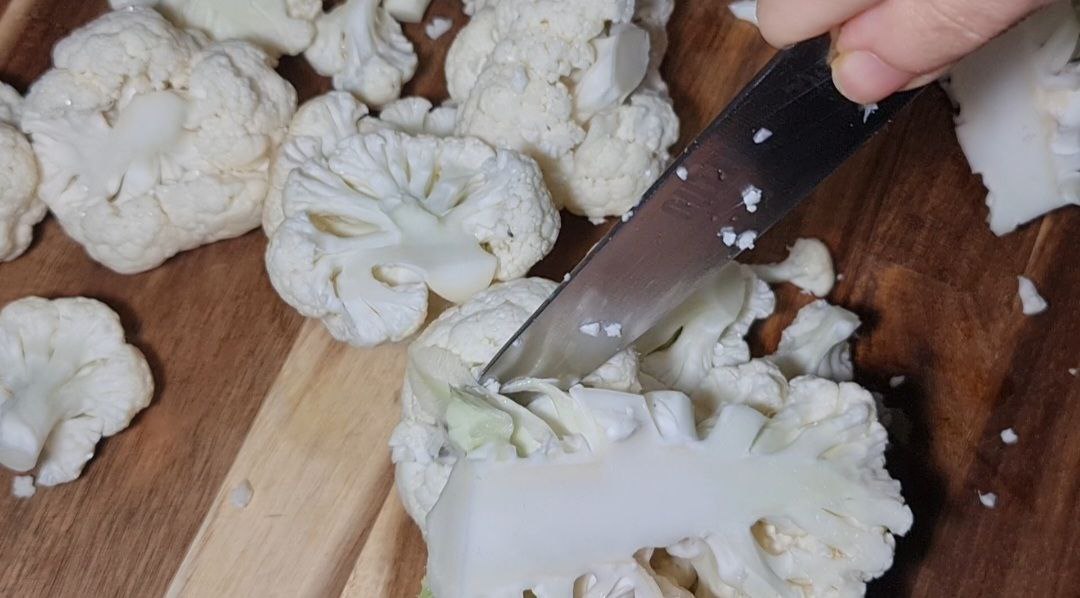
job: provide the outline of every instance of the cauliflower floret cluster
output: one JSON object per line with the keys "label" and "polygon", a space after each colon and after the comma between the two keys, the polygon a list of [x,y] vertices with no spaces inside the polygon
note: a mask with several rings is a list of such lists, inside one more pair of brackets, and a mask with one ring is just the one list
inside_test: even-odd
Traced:
{"label": "cauliflower floret cluster", "polygon": [[381,106],[401,96],[403,85],[415,75],[418,59],[411,42],[404,36],[401,26],[379,0],[347,0],[316,20],[317,33],[314,41],[304,55],[318,73],[332,78],[334,88],[353,93],[368,105]]}
{"label": "cauliflower floret cluster", "polygon": [[[711,345],[695,338],[678,351],[707,365],[705,377],[697,381],[667,368],[650,371],[649,356],[671,349],[635,348],[646,356],[638,369],[636,350],[623,352],[597,371],[602,388],[589,382],[565,390],[540,380],[511,381],[501,387],[477,385],[476,373],[556,287],[548,281],[527,278],[495,286],[441,315],[414,343],[402,398],[404,416],[391,441],[399,491],[407,509],[423,531],[429,548],[428,580],[432,596],[522,595],[610,598],[631,595],[636,597],[862,595],[867,582],[890,568],[896,534],[906,533],[913,520],[896,483],[884,468],[885,431],[878,421],[873,396],[856,385],[813,376],[786,377],[770,360],[745,358],[742,363],[726,364],[715,361],[752,320],[772,312],[764,288],[749,269],[733,265],[689,304],[678,336],[711,337]],[[707,334],[692,328],[710,325]]]}
{"label": "cauliflower floret cluster", "polygon": [[559,229],[559,219],[535,161],[510,150],[496,150],[477,139],[409,135],[381,124],[341,140],[328,152],[313,135],[311,156],[289,175],[282,196],[282,223],[273,230],[265,262],[272,282],[282,297],[305,316],[321,319],[336,338],[362,347],[402,339],[416,332],[425,320],[429,290],[452,302],[461,302],[489,286],[492,281],[519,278],[551,250]]}
{"label": "cauliflower floret cluster", "polygon": [[668,150],[678,138],[678,120],[658,70],[667,44],[665,28],[674,3],[667,1],[604,0],[597,2],[580,2],[573,0],[507,0],[500,2],[474,2],[466,6],[474,16],[457,37],[446,59],[446,75],[451,99],[460,105],[457,133],[480,137],[491,143],[527,153],[540,163],[555,200],[572,212],[596,219],[626,213],[661,173],[669,160]]}
{"label": "cauliflower floret cluster", "polygon": [[37,484],[49,486],[75,480],[91,456],[100,437],[113,435],[127,427],[133,417],[150,403],[154,384],[147,362],[138,350],[125,342],[123,329],[116,314],[101,302],[83,298],[46,299],[30,297],[12,303],[0,310],[0,465],[22,472],[37,468]]}
{"label": "cauliflower floret cluster", "polygon": [[16,90],[0,82],[0,262],[13,260],[27,249],[32,239],[33,226],[45,217],[46,205],[38,199],[37,192],[39,177],[37,162],[30,144],[18,128],[23,100]]}
{"label": "cauliflower floret cluster", "polygon": [[291,85],[274,72],[268,55],[249,43],[236,41],[208,44],[203,36],[178,29],[151,9],[132,8],[106,14],[57,43],[53,53],[54,67],[33,85],[26,101],[22,126],[30,135],[42,169],[41,196],[67,232],[98,262],[124,274],[152,269],[176,253],[246,232],[257,226],[268,189],[270,158],[285,134],[296,105],[296,94]]}
{"label": "cauliflower floret cluster", "polygon": [[216,40],[243,40],[256,44],[272,56],[299,54],[311,44],[315,34],[314,20],[322,13],[322,0],[110,0],[110,6],[115,9],[136,6],[151,6],[163,13],[170,21],[182,28],[200,30]]}

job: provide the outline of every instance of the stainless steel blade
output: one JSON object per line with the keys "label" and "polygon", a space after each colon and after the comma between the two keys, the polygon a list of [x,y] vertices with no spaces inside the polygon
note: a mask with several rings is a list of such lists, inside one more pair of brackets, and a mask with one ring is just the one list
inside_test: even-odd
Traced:
{"label": "stainless steel blade", "polygon": [[[636,340],[695,290],[704,276],[735,258],[741,251],[724,243],[718,233],[725,228],[762,233],[782,218],[908,102],[915,92],[898,94],[872,107],[859,106],[842,97],[833,85],[827,59],[829,40],[824,36],[780,52],[653,186],[629,219],[616,225],[593,249],[566,280],[489,364],[483,376],[503,381],[524,376],[578,380]],[[752,213],[744,203],[744,192],[757,188],[762,198]],[[687,174],[685,182],[676,173]]]}

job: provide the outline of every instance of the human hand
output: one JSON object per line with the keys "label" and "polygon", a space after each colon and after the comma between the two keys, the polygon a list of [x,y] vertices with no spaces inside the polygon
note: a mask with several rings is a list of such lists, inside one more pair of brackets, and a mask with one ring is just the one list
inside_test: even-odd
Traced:
{"label": "human hand", "polygon": [[832,63],[833,77],[838,89],[851,100],[865,104],[878,101],[897,91],[925,85],[935,80],[947,71],[950,65],[1005,30],[1035,9],[1049,4],[1054,0],[758,0],[757,15],[762,34],[771,45],[783,47],[833,30],[836,55]]}

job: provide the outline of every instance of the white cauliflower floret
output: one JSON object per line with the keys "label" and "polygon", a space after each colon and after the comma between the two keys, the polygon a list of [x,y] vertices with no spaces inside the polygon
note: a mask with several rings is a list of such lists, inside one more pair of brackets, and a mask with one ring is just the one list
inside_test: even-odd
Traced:
{"label": "white cauliflower floret", "polygon": [[272,70],[268,56],[250,44],[236,41],[205,45],[201,38],[175,28],[151,9],[134,8],[107,14],[70,35],[54,47],[54,67],[32,86],[24,110],[23,127],[30,135],[43,172],[39,193],[68,233],[98,262],[124,274],[152,269],[176,253],[244,233],[257,226],[267,189],[270,159],[284,135],[297,101],[294,89]]}
{"label": "white cauliflower floret", "polygon": [[47,486],[68,482],[78,477],[100,437],[113,435],[127,427],[133,417],[150,403],[153,391],[153,381],[145,357],[134,347],[125,343],[123,329],[117,315],[102,303],[85,298],[45,299],[30,297],[11,303],[0,311],[0,464],[20,472],[25,472],[37,467],[37,484]]}
{"label": "white cauliflower floret", "polygon": [[383,0],[383,5],[390,14],[397,20],[401,22],[418,23],[422,21],[431,0]]}
{"label": "white cauliflower floret", "polygon": [[28,248],[32,239],[33,226],[45,217],[46,205],[38,199],[37,192],[39,177],[37,162],[30,144],[18,128],[23,100],[15,90],[0,82],[0,262],[13,260]]}
{"label": "white cauliflower floret", "polygon": [[581,144],[554,164],[549,175],[553,196],[573,213],[595,219],[627,212],[635,206],[654,181],[664,170],[670,158],[668,150],[679,138],[679,121],[668,98],[649,92],[641,92],[631,97],[629,104],[621,104],[597,114],[589,121],[587,135]]}
{"label": "white cauliflower floret", "polygon": [[369,105],[380,106],[400,97],[404,85],[415,73],[418,61],[412,45],[404,35],[400,25],[377,0],[348,0],[318,18],[316,38],[304,55],[318,73],[332,78],[334,89],[352,92]]}
{"label": "white cauliflower floret", "polygon": [[824,297],[831,291],[836,279],[831,255],[824,243],[816,239],[799,238],[791,248],[788,257],[782,262],[774,264],[752,266],[755,273],[763,280],[770,283],[791,283],[818,297]]}
{"label": "white cauliflower floret", "polygon": [[664,169],[670,157],[667,150],[678,138],[678,122],[658,69],[667,45],[663,32],[674,5],[668,0],[643,3],[635,13],[635,3],[627,0],[580,2],[568,0],[507,0],[485,4],[459,34],[446,59],[446,74],[451,98],[461,106],[457,133],[477,136],[493,144],[524,152],[540,162],[557,204],[594,220],[627,212]]}
{"label": "white cauliflower floret", "polygon": [[753,322],[771,314],[775,306],[775,298],[766,285],[756,278],[750,268],[737,264],[733,264],[721,270],[678,308],[658,323],[654,328],[634,344],[642,355],[642,371],[660,383],[660,387],[694,393],[712,368],[746,362],[750,359],[748,347],[743,339]]}
{"label": "white cauliflower floret", "polygon": [[311,44],[315,34],[315,20],[322,10],[322,0],[109,0],[110,6],[115,9],[133,6],[152,6],[161,12],[172,22],[181,28],[201,30],[214,40],[243,40],[257,45],[273,56],[299,54]]}
{"label": "white cauliflower floret", "polygon": [[802,375],[814,375],[837,381],[848,381],[854,378],[849,339],[861,323],[858,316],[848,310],[828,304],[825,300],[818,300],[802,308],[791,325],[783,332],[776,352],[768,357],[789,378]]}
{"label": "white cauliflower floret", "polygon": [[413,135],[428,134],[442,137],[451,135],[456,119],[456,108],[449,106],[434,108],[428,100],[416,97],[404,98],[387,104],[377,118],[369,114],[368,107],[347,92],[332,91],[306,102],[298,109],[271,167],[270,186],[263,210],[263,230],[268,235],[272,234],[284,219],[281,196],[289,176],[297,168],[310,159],[328,157],[342,140],[358,133],[367,133],[382,129],[394,129]]}
{"label": "white cauliflower floret", "polygon": [[416,137],[384,128],[344,139],[329,156],[311,158],[290,176],[283,195],[284,222],[273,232],[265,261],[272,282],[282,297],[305,316],[322,319],[335,338],[363,347],[400,340],[416,332],[427,314],[428,289],[449,301],[462,302],[495,281],[521,277],[552,248],[560,223],[535,162],[514,152],[493,149],[477,139]]}

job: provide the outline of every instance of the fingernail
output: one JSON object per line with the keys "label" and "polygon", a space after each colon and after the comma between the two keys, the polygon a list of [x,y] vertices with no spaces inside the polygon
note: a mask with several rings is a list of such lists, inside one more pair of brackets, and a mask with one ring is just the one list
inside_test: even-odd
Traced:
{"label": "fingernail", "polygon": [[904,86],[912,80],[913,75],[889,65],[872,52],[858,50],[840,54],[832,63],[832,71],[834,83],[840,92],[853,101],[865,104],[881,100]]}

